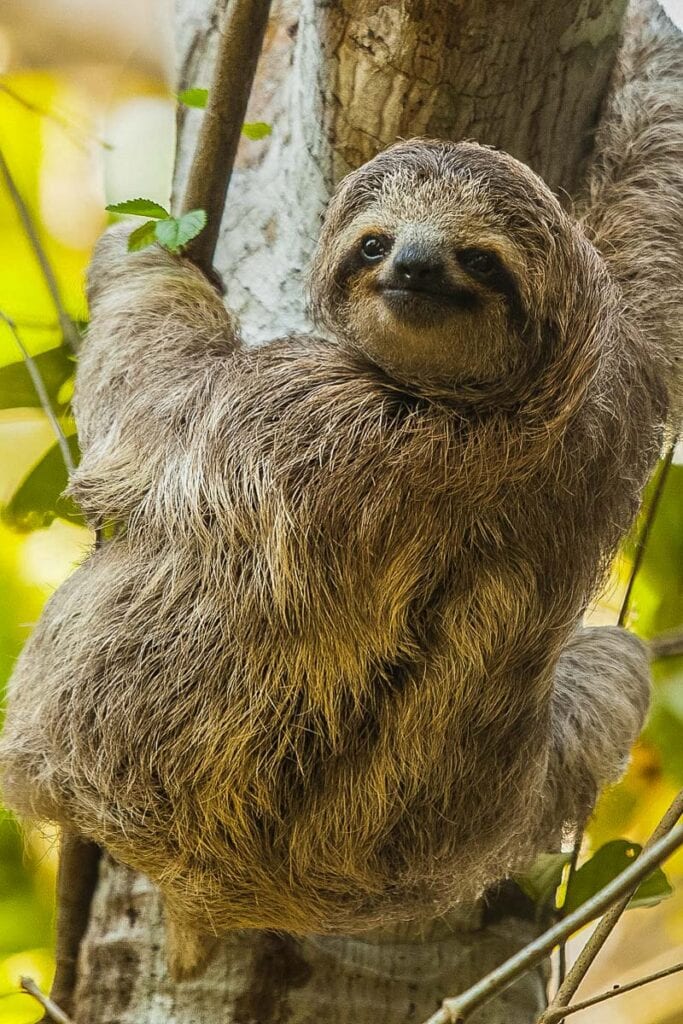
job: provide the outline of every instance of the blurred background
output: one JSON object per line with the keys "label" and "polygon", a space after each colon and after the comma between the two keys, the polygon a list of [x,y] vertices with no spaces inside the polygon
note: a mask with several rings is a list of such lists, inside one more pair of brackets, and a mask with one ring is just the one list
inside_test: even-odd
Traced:
{"label": "blurred background", "polygon": [[[82,284],[91,247],[106,223],[105,205],[140,195],[168,206],[173,156],[176,100],[173,91],[172,14],[169,0],[141,0],[125,9],[99,0],[4,0],[0,12],[0,506],[0,692],[45,600],[89,550],[93,540],[72,507],[58,497],[67,479],[54,432],[22,367],[22,346],[35,357],[66,436],[76,430],[68,414],[74,365],[59,323],[66,317],[80,328],[88,318]],[[9,813],[0,809],[0,1023],[28,1024],[41,1018],[40,1007],[17,990],[20,975],[31,975],[44,990],[49,989],[53,964],[53,891],[56,863],[55,835],[47,829],[22,832]],[[655,663],[656,689],[651,717],[624,781],[603,796],[585,842],[584,857],[615,838],[644,843],[683,781],[683,657],[667,657]],[[683,629],[683,458],[680,451],[668,473],[633,594],[630,626],[645,638]],[[666,872],[675,894],[654,907],[629,911],[592,970],[581,995],[608,988],[683,959],[683,854],[668,861]],[[683,1024],[683,974],[576,1015],[577,1024]],[[596,622],[616,622],[633,559],[633,540],[615,565],[610,584],[592,615]],[[54,276],[49,283],[31,242],[33,232]],[[683,0],[664,4],[678,24],[683,24]],[[27,207],[22,221],[16,195]],[[570,956],[586,936],[573,940]]]}

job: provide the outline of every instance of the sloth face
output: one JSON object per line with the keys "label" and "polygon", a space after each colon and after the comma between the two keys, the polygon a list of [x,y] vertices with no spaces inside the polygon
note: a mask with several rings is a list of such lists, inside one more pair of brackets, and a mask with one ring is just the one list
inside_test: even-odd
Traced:
{"label": "sloth face", "polygon": [[538,357],[539,331],[549,293],[548,280],[554,275],[561,279],[562,249],[572,250],[572,225],[548,189],[531,171],[506,155],[474,145],[417,141],[393,146],[344,180],[328,211],[311,274],[312,309],[317,320],[331,329],[338,339],[358,349],[387,372],[404,381],[432,381],[447,383],[501,381]]}

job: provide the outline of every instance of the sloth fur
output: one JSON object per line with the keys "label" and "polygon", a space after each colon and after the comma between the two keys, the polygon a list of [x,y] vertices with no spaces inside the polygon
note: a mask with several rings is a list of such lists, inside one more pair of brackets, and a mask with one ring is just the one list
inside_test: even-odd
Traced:
{"label": "sloth fur", "polygon": [[[91,271],[92,323],[79,365],[75,408],[84,456],[70,487],[93,525],[114,524],[114,538],[93,553],[50,600],[16,666],[1,754],[5,800],[23,815],[52,820],[93,839],[159,884],[174,922],[207,934],[245,926],[297,933],[349,932],[439,913],[529,862],[560,828],[585,816],[600,786],[618,776],[647,711],[649,688],[648,660],[642,643],[618,628],[576,628],[636,510],[674,402],[681,303],[681,99],[633,81],[633,69],[612,102],[614,135],[605,139],[585,226],[568,215],[537,176],[507,155],[472,144],[415,140],[394,146],[346,178],[330,205],[311,274],[312,308],[328,337],[289,337],[248,349],[216,292],[191,265],[157,248],[130,255],[120,230],[103,237]],[[400,288],[399,256],[430,255],[424,286]]]}

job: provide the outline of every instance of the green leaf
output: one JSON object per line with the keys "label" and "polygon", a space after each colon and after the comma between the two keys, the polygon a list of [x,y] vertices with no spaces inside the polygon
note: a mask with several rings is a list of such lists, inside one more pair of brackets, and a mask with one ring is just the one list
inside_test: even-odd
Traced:
{"label": "green leaf", "polygon": [[[18,531],[27,532],[46,527],[57,517],[76,523],[83,523],[83,519],[73,502],[62,495],[67,485],[67,473],[59,446],[56,442],[29,473],[4,509],[2,515],[4,521]],[[78,462],[79,452],[76,434],[67,438],[74,462]]]}
{"label": "green leaf", "polygon": [[254,122],[250,123],[243,123],[241,131],[243,135],[252,140],[259,140],[269,136],[272,132],[272,126],[264,122]]}
{"label": "green leaf", "polygon": [[114,204],[107,205],[106,210],[111,213],[150,217],[157,219],[161,219],[169,217],[168,211],[161,205],[149,199],[141,198],[136,198]]}
{"label": "green leaf", "polygon": [[159,221],[149,220],[133,231],[128,238],[128,251],[132,252],[141,250],[153,244],[156,240],[156,228]]}
{"label": "green leaf", "polygon": [[536,904],[542,908],[553,904],[555,892],[560,884],[565,866],[570,862],[572,856],[570,852],[551,854],[545,853],[538,855],[528,872],[515,876],[514,880],[526,895]]}
{"label": "green leaf", "polygon": [[[605,844],[586,862],[576,871],[570,880],[563,909],[565,915],[574,911],[631,865],[642,849],[639,845],[619,838]],[[629,905],[629,909],[640,907],[654,906],[671,895],[673,890],[661,868],[656,868],[640,885]]]}
{"label": "green leaf", "polygon": [[206,107],[209,93],[208,89],[199,87],[193,87],[181,91],[177,95],[178,101],[189,107],[202,109]]}
{"label": "green leaf", "polygon": [[75,386],[75,377],[73,376],[66,379],[59,389],[57,396],[57,403],[60,408],[65,408],[72,402]]}
{"label": "green leaf", "polygon": [[[16,362],[0,367],[0,409],[35,407],[40,407],[40,403],[24,361],[20,360]],[[60,387],[73,375],[74,365],[67,349],[63,345],[34,356],[33,360],[46,387],[49,396],[56,406],[63,404],[59,400]]]}
{"label": "green leaf", "polygon": [[170,217],[166,220],[158,222],[155,227],[156,238],[163,246],[173,252],[177,252],[192,239],[198,235],[206,224],[206,214],[204,210],[192,210],[178,218]]}

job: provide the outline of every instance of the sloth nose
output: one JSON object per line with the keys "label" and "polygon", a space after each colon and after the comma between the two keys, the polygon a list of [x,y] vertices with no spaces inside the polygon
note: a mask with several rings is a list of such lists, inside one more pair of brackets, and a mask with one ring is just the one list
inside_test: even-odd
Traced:
{"label": "sloth nose", "polygon": [[416,243],[408,243],[395,255],[393,263],[396,276],[405,282],[414,284],[423,283],[429,278],[438,274],[443,270],[443,264],[432,248]]}

